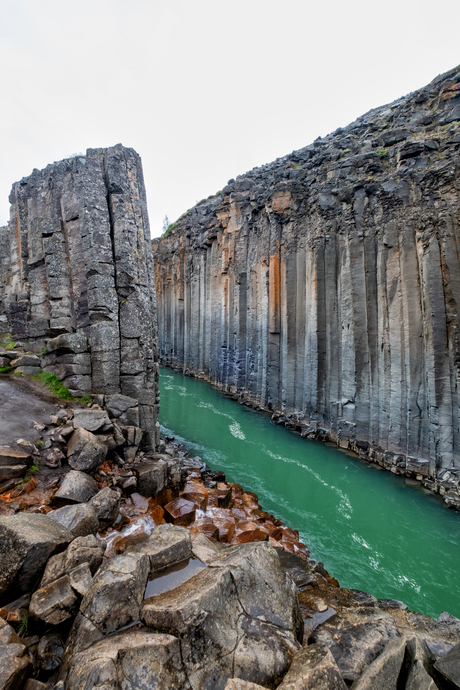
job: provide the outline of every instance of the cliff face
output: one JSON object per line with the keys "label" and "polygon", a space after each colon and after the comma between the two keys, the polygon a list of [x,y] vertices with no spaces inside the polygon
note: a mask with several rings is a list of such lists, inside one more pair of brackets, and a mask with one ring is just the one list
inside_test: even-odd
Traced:
{"label": "cliff face", "polygon": [[[9,330],[15,340],[33,341],[63,336],[47,349],[43,364],[45,369],[56,372],[73,394],[88,392],[108,394],[119,393],[136,398],[140,404],[140,423],[146,434],[147,444],[154,443],[158,434],[158,375],[155,302],[151,245],[145,192],[140,156],[134,151],[118,145],[108,149],[89,149],[86,155],[55,163],[14,184],[10,197],[11,211],[9,224],[0,230],[0,312],[4,330]],[[65,334],[78,334],[78,338],[70,338]]]}
{"label": "cliff face", "polygon": [[453,70],[419,91],[371,112],[307,147],[230,181],[222,192],[198,204],[180,219],[167,237],[153,242],[158,309],[160,356],[164,362],[202,376],[226,390],[244,395],[262,406],[282,414],[305,435],[334,439],[340,446],[363,450],[397,472],[411,472],[448,483],[444,489],[457,486],[460,463],[459,394],[460,218],[460,71]]}

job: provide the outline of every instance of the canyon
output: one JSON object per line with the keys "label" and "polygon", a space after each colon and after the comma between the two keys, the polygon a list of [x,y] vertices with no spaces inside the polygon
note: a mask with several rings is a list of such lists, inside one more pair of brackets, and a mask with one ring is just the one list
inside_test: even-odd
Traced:
{"label": "canyon", "polygon": [[273,415],[273,420],[312,438],[332,441],[397,473],[421,479],[428,488],[441,494],[449,507],[460,507],[459,351],[460,250],[460,72],[458,68],[436,78],[429,85],[390,104],[374,110],[308,146],[229,181],[220,192],[198,203],[170,226],[162,238],[153,241],[158,316],[160,360],[166,365],[201,378]]}

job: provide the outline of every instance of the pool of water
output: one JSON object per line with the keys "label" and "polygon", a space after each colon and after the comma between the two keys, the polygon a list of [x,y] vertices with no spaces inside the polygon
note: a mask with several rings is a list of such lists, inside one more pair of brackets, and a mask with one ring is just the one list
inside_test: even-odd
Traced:
{"label": "pool of water", "polygon": [[444,610],[460,618],[460,515],[447,509],[441,499],[416,484],[320,443],[303,439],[284,428],[272,424],[269,417],[244,407],[224,396],[205,382],[180,375],[163,368],[160,377],[161,402],[160,416],[163,432],[183,439],[191,454],[200,456],[213,470],[224,470],[228,480],[237,482],[257,494],[262,507],[299,532],[302,541],[308,545],[314,558],[321,560],[342,586],[364,590],[379,598],[395,598],[404,601],[410,608],[436,617]]}

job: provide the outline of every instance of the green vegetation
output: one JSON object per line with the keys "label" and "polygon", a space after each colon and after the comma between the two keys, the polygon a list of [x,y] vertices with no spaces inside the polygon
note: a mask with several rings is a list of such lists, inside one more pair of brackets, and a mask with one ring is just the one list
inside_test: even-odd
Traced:
{"label": "green vegetation", "polygon": [[28,612],[24,612],[22,616],[18,627],[17,632],[20,635],[27,634],[28,630]]}
{"label": "green vegetation", "polygon": [[381,147],[377,150],[377,154],[380,159],[383,159],[388,157],[388,150],[382,147]]}
{"label": "green vegetation", "polygon": [[215,196],[217,196],[221,194],[222,192],[222,190],[218,190],[215,194]]}
{"label": "green vegetation", "polygon": [[7,373],[11,372],[12,369],[9,365],[2,368],[0,368],[0,374],[3,373]]}
{"label": "green vegetation", "polygon": [[33,379],[42,383],[49,388],[51,392],[55,395],[59,397],[70,401],[72,397],[69,391],[55,375],[49,372],[40,372],[32,376]]}
{"label": "green vegetation", "polygon": [[[190,209],[189,209],[181,215],[176,221],[168,225],[167,229],[165,230],[161,236],[161,238],[165,238],[169,236],[172,232],[178,225],[179,221],[185,217],[188,213]],[[166,216],[165,219],[167,218]]]}
{"label": "green vegetation", "polygon": [[13,340],[9,339],[8,339],[5,345],[4,344],[5,349],[11,350],[14,349],[16,343]]}

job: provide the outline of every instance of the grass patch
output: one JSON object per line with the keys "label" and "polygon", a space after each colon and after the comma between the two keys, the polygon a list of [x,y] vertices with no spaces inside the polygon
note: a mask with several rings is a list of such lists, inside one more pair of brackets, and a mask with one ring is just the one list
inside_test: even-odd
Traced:
{"label": "grass patch", "polygon": [[12,369],[12,367],[8,365],[9,366],[7,366],[0,368],[0,374],[3,373],[9,373]]}
{"label": "grass patch", "polygon": [[56,396],[66,400],[82,402],[83,404],[87,404],[91,403],[91,398],[89,394],[87,394],[80,398],[73,398],[68,388],[53,374],[49,372],[44,372],[42,371],[32,376],[33,380],[43,383]]}
{"label": "grass patch", "polygon": [[44,384],[44,385],[48,387],[51,392],[58,397],[68,400],[72,399],[70,392],[66,386],[53,374],[49,372],[40,372],[32,376],[33,379]]}
{"label": "grass patch", "polygon": [[388,156],[388,150],[382,147],[380,147],[377,151],[377,156],[381,159],[387,158]]}
{"label": "grass patch", "polygon": [[4,346],[6,350],[13,350],[15,346],[16,343],[13,340],[9,339],[8,340]]}

